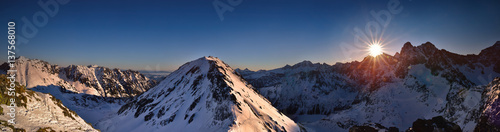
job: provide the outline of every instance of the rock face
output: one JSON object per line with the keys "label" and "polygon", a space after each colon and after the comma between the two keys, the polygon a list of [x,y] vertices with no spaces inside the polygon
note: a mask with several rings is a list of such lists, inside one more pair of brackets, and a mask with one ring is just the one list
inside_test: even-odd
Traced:
{"label": "rock face", "polygon": [[300,131],[299,126],[293,121],[273,107],[269,101],[262,96],[236,72],[226,64],[217,58],[213,57],[203,57],[183,65],[177,70],[168,75],[165,80],[155,87],[135,98],[131,101],[121,107],[117,114],[106,119],[98,123],[97,127],[104,131],[214,131]]}
{"label": "rock face", "polygon": [[50,131],[50,130],[57,131],[78,131],[95,132],[99,131],[95,129],[81,118],[73,111],[67,108],[57,99],[51,95],[29,90],[17,83],[16,86],[16,90],[17,96],[16,96],[15,119],[16,124],[11,124],[7,122],[12,118],[8,113],[10,110],[9,106],[10,102],[8,101],[10,96],[8,96],[5,88],[9,83],[6,77],[3,73],[0,77],[0,87],[2,87],[0,98],[1,103],[0,106],[0,129],[3,131],[43,131],[41,130]]}
{"label": "rock face", "polygon": [[[94,66],[89,66],[71,65],[67,67],[60,67],[56,65],[52,65],[47,62],[35,59],[29,59],[22,56],[16,59],[15,68],[17,71],[17,75],[16,79],[23,85],[27,86],[27,88],[34,88],[40,86],[59,86],[69,91],[76,93],[81,93],[105,97],[132,97],[144,92],[155,85],[156,81],[151,80],[138,72],[137,71],[127,70],[112,69],[104,67]],[[8,70],[5,62],[2,67],[4,71]]]}
{"label": "rock face", "polygon": [[485,101],[484,106],[483,104],[484,109],[481,114],[478,125],[475,127],[474,131],[482,132],[485,131],[500,131],[500,102],[499,98],[500,92],[500,78],[495,78],[494,81],[487,86],[488,90],[482,95],[486,97],[484,100]]}
{"label": "rock face", "polygon": [[460,55],[441,49],[437,49],[435,45],[429,42],[415,47],[409,42],[404,44],[400,52],[394,55],[382,54],[376,57],[368,56],[359,62],[339,63],[332,65],[313,63],[305,61],[292,66],[288,65],[277,69],[265,71],[236,70],[278,109],[289,115],[297,116],[306,115],[325,115],[322,119],[315,122],[304,123],[305,125],[320,126],[333,131],[345,131],[355,125],[362,126],[368,123],[379,123],[384,126],[397,128],[404,130],[411,126],[414,120],[443,116],[446,120],[456,123],[465,131],[472,131],[476,125],[484,109],[484,98],[490,98],[482,94],[489,91],[486,86],[496,77],[500,77],[500,42],[496,42],[494,45],[483,50],[477,55]]}
{"label": "rock face", "polygon": [[428,120],[423,119],[419,119],[413,123],[412,127],[407,130],[406,132],[432,132],[436,131],[451,132],[462,132],[462,131],[459,126],[454,123],[448,121],[441,116],[437,116],[439,117],[433,117],[432,119]]}

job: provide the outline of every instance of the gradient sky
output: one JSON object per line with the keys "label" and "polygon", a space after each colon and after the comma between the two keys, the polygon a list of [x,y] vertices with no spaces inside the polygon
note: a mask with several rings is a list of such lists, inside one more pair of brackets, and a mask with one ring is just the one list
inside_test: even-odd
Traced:
{"label": "gradient sky", "polygon": [[[376,20],[369,14],[372,10],[376,12],[387,9],[388,0],[375,1],[369,0],[309,0],[305,1],[279,0],[244,0],[240,5],[232,6],[235,10],[223,13],[224,20],[219,19],[211,0],[182,0],[170,1],[160,0],[154,1],[134,0],[89,0],[79,1],[73,0],[64,5],[60,5],[58,13],[53,17],[48,17],[48,23],[42,27],[38,27],[38,33],[26,43],[18,43],[16,50],[18,56],[39,59],[63,66],[71,64],[87,65],[94,64],[115,68],[141,70],[174,70],[185,63],[203,56],[216,56],[235,68],[248,68],[252,70],[279,68],[287,64],[294,64],[304,60],[331,64],[362,59],[368,53],[360,51],[350,57],[345,55],[346,50],[341,48],[341,43],[354,44],[354,26],[364,30],[368,22]],[[402,13],[394,14],[383,35],[385,52],[392,55],[399,51],[404,43],[408,41],[416,45],[430,41],[439,48],[462,54],[474,54],[500,40],[500,1],[496,0],[481,1],[433,0],[401,0]],[[7,36],[7,22],[12,19],[16,22],[17,36],[23,36],[21,29],[25,24],[20,18],[25,17],[30,21],[35,13],[44,10],[33,0],[2,0],[0,7],[0,15],[5,31],[0,31],[0,36]],[[0,54],[6,55],[7,49],[0,50]],[[363,51],[364,47],[359,47],[355,49]],[[6,61],[6,57],[0,57],[2,61]],[[7,45],[6,41],[1,41],[3,45]],[[226,4],[226,0],[219,0]]]}

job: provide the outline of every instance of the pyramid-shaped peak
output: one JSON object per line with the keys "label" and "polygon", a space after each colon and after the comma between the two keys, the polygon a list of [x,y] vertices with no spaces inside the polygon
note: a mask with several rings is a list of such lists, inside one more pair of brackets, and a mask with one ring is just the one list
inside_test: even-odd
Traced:
{"label": "pyramid-shaped peak", "polygon": [[195,73],[199,73],[203,74],[216,70],[220,69],[223,70],[229,70],[234,71],[228,65],[218,58],[216,57],[209,56],[205,56],[187,63],[179,67],[180,68],[172,73],[173,74],[184,74],[186,75],[190,73],[192,74]]}
{"label": "pyramid-shaped peak", "polygon": [[410,42],[406,42],[403,46],[400,52],[400,54],[406,54],[413,51],[415,48]]}
{"label": "pyramid-shaped peak", "polygon": [[210,56],[204,56],[202,57],[197,59],[190,62],[194,62],[207,61],[221,61],[218,57]]}
{"label": "pyramid-shaped peak", "polygon": [[110,131],[135,131],[127,128],[117,127],[122,123],[132,124],[142,131],[251,131],[258,131],[262,130],[273,131],[299,131],[297,124],[274,108],[269,101],[261,95],[239,75],[230,67],[216,57],[209,56],[200,58],[185,64],[175,71],[167,76],[160,84],[135,98],[127,104],[120,108],[117,116],[97,125],[103,130]]}
{"label": "pyramid-shaped peak", "polygon": [[210,56],[207,57],[207,56],[202,57],[205,58],[207,60],[215,60],[216,61],[220,59],[218,57]]}
{"label": "pyramid-shaped peak", "polygon": [[192,64],[190,63],[197,65],[208,64],[206,63],[212,62],[216,62],[223,63],[222,60],[221,60],[217,57],[209,56],[205,56],[200,58],[187,63],[185,64]]}
{"label": "pyramid-shaped peak", "polygon": [[408,48],[415,47],[410,43],[412,42],[406,42],[403,47],[404,48]]}

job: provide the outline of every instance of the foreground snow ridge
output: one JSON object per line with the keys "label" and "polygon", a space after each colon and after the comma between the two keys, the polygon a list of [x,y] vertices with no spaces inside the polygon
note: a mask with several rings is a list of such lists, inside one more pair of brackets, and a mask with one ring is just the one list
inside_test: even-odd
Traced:
{"label": "foreground snow ridge", "polygon": [[273,107],[268,100],[261,95],[236,72],[230,67],[218,58],[217,57],[203,57],[185,64],[165,78],[160,84],[141,95],[133,99],[130,103],[126,104],[119,110],[117,114],[99,122],[96,126],[103,131],[232,131],[236,132],[243,131],[285,131],[292,132],[302,130],[296,123]]}
{"label": "foreground snow ridge", "polygon": [[[9,105],[4,104],[0,104],[0,130],[9,132],[26,131],[30,132],[39,131],[60,131],[83,132],[99,132],[81,118],[81,117],[61,103],[61,100],[57,99],[53,95],[32,91],[27,89],[16,82],[16,100],[15,124],[9,124],[7,121],[13,118],[6,112],[10,110]],[[11,83],[7,81],[7,76],[1,73],[0,78],[0,87],[4,88]],[[5,102],[10,99],[6,91],[5,93],[3,88],[0,92],[0,102]]]}

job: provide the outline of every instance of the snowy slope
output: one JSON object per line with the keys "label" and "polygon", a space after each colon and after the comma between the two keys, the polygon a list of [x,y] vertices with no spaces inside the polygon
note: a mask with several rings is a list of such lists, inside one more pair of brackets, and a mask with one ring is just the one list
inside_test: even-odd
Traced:
{"label": "snowy slope", "polygon": [[[131,97],[135,96],[144,92],[155,85],[156,81],[151,80],[138,72],[130,70],[122,70],[96,66],[87,66],[71,65],[67,67],[60,67],[56,65],[52,65],[45,61],[34,59],[29,59],[22,56],[16,59],[15,68],[17,71],[16,78],[22,85],[26,85],[30,89],[39,92],[51,94],[56,98],[62,101],[65,106],[74,111],[87,122],[94,124],[107,115],[114,113]],[[7,70],[6,63],[1,66],[2,70]]]}
{"label": "snowy slope", "polygon": [[[1,109],[3,112],[0,116],[0,120],[2,123],[0,127],[3,131],[14,131],[13,128],[22,129],[28,131],[36,131],[42,129],[60,131],[98,131],[86,122],[75,113],[64,106],[61,101],[49,94],[46,94],[29,90],[27,90],[18,84],[17,83],[16,91],[17,95],[16,99],[20,101],[17,103],[15,120],[16,124],[13,125],[6,122],[8,120],[12,118],[6,113],[10,110],[7,106],[9,106],[6,104],[0,104]],[[5,87],[9,84],[4,73],[0,77],[0,86]],[[6,103],[5,100],[9,99],[4,89],[2,89],[1,100],[2,103]]]}
{"label": "snowy slope", "polygon": [[226,64],[217,58],[213,57],[204,57],[185,64],[169,75],[160,84],[141,95],[122,107],[117,114],[109,117],[109,119],[101,121],[96,126],[103,131],[300,131],[299,126],[293,121],[273,107],[270,102],[262,96],[249,85],[231,68]]}
{"label": "snowy slope", "polygon": [[79,116],[87,122],[92,124],[96,124],[100,120],[105,117],[111,114],[116,113],[121,106],[127,102],[131,98],[125,98],[103,97],[94,95],[84,94],[80,93],[80,94],[69,91],[59,86],[55,86],[51,85],[52,86],[39,86],[31,89],[31,90],[44,93],[48,93],[52,95],[56,98],[60,100],[65,106],[71,110],[76,112]]}
{"label": "snowy slope", "polygon": [[347,109],[350,105],[356,101],[359,93],[358,90],[354,84],[353,80],[337,72],[331,72],[330,66],[318,63],[314,64],[308,61],[304,61],[293,66],[286,66],[282,68],[269,71],[261,71],[253,73],[247,70],[246,71],[238,70],[244,77],[248,81],[254,86],[258,88],[261,94],[271,101],[273,105],[287,114],[329,114],[336,110]]}
{"label": "snowy slope", "polygon": [[443,116],[448,120],[457,124],[465,131],[472,131],[477,123],[481,112],[485,89],[484,85],[488,84],[496,77],[500,77],[500,62],[498,58],[500,51],[500,41],[483,50],[477,55],[460,55],[441,49],[437,49],[432,43],[428,42],[418,46],[413,46],[409,42],[404,45],[400,52],[393,56],[384,54],[374,57],[369,56],[359,62],[339,63],[332,65],[313,63],[306,61],[293,65],[267,71],[236,70],[251,84],[255,87],[279,109],[283,111],[307,127],[319,130],[336,131],[347,131],[351,126],[378,123],[388,127],[396,127],[403,131],[409,128],[416,119],[428,119],[438,116]]}
{"label": "snowy slope", "polygon": [[[331,114],[328,117],[316,123],[319,123],[334,130],[340,130],[347,129],[351,126],[356,125],[364,125],[367,123],[378,123],[388,127],[396,127],[402,130],[412,126],[413,122],[418,119],[429,119],[438,116],[443,116],[449,120],[460,125],[464,131],[471,131],[476,124],[481,105],[482,93],[484,89],[480,87],[465,88],[455,83],[449,84],[447,80],[442,77],[422,75],[426,73],[430,74],[430,70],[426,69],[423,65],[416,65],[409,71],[409,75],[416,76],[415,78],[406,78],[403,80],[397,80],[393,83],[389,83],[381,87],[376,91],[371,93],[367,98],[367,100],[355,105],[350,109]],[[338,124],[337,126],[329,124]]]}

